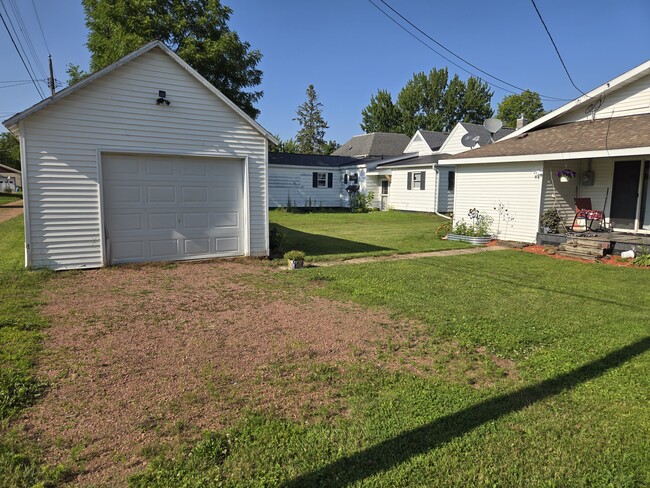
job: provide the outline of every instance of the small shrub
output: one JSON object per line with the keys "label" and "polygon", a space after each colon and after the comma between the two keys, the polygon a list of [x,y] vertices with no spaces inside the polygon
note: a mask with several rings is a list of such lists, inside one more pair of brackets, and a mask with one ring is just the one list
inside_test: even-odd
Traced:
{"label": "small shrub", "polygon": [[367,213],[373,211],[372,205],[374,198],[374,192],[369,192],[366,194],[362,192],[354,192],[350,197],[350,208],[351,212],[356,213]]}
{"label": "small shrub", "polygon": [[304,260],[306,254],[302,251],[296,250],[292,250],[290,251],[289,251],[284,254],[284,258],[288,260],[295,261]]}
{"label": "small shrub", "polygon": [[453,226],[451,221],[447,221],[437,227],[439,228],[436,229],[436,233],[439,238],[445,237],[447,235],[452,232],[452,230]]}
{"label": "small shrub", "polygon": [[650,250],[644,247],[637,248],[637,255],[632,262],[633,266],[646,267],[650,267]]}
{"label": "small shrub", "polygon": [[269,241],[270,251],[273,252],[278,251],[281,247],[284,241],[285,237],[284,233],[280,230],[278,226],[272,223],[269,227]]}
{"label": "small shrub", "polygon": [[543,228],[547,228],[549,233],[559,233],[560,227],[563,221],[557,209],[549,209],[542,213],[541,217],[540,222]]}

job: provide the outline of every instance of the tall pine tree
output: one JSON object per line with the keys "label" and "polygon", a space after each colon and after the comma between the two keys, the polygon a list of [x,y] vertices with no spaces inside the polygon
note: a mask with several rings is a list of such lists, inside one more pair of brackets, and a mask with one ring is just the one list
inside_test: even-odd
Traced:
{"label": "tall pine tree", "polygon": [[229,29],[228,22],[233,11],[218,0],[82,0],[86,16],[86,24],[89,30],[87,46],[91,53],[90,71],[96,71],[110,64],[148,42],[155,40],[162,41],[245,112],[254,118],[260,113],[253,105],[262,97],[262,91],[248,90],[261,84],[262,72],[257,68],[262,56],[258,50],[252,50],[249,43],[241,41],[237,33]]}
{"label": "tall pine tree", "polygon": [[297,108],[297,117],[293,119],[298,121],[301,127],[296,136],[296,141],[298,152],[305,154],[323,154],[325,149],[325,129],[329,128],[322,115],[322,104],[319,100],[313,84],[306,89],[307,100]]}

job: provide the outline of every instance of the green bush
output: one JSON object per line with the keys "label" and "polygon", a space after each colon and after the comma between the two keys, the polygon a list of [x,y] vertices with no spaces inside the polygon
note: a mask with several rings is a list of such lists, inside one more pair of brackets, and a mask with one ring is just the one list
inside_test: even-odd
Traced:
{"label": "green bush", "polygon": [[373,210],[372,204],[374,199],[374,192],[369,192],[366,194],[362,192],[354,192],[350,197],[350,208],[351,212],[356,213],[367,213]]}
{"label": "green bush", "polygon": [[296,250],[291,250],[284,254],[284,259],[295,261],[304,260],[306,254],[302,251]]}

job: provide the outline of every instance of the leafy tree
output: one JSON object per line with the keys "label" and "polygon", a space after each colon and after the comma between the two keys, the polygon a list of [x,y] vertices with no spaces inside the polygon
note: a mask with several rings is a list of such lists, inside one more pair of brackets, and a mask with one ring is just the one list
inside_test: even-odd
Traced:
{"label": "leafy tree", "polygon": [[539,93],[528,90],[524,90],[521,94],[514,94],[504,97],[502,101],[498,104],[498,108],[497,117],[503,121],[506,126],[515,127],[517,118],[523,115],[530,122],[539,118],[546,114]]}
{"label": "leafy tree", "polygon": [[296,142],[292,137],[286,140],[282,140],[279,135],[275,135],[275,137],[280,143],[276,145],[272,143],[269,148],[270,152],[298,153],[298,148]]}
{"label": "leafy tree", "polygon": [[5,132],[0,133],[0,164],[2,164],[17,169],[21,169],[20,158],[19,141],[9,133]]}
{"label": "leafy tree", "polygon": [[217,0],[82,0],[86,16],[86,24],[89,30],[87,46],[91,53],[90,69],[94,72],[110,64],[151,40],[159,40],[165,43],[198,72],[249,115],[254,118],[260,113],[253,105],[262,97],[262,91],[245,91],[260,84],[263,73],[257,68],[262,56],[258,50],[251,50],[249,43],[241,41],[237,33],[230,30],[227,24],[234,11]]}
{"label": "leafy tree", "polygon": [[305,154],[322,154],[325,143],[325,130],[329,127],[322,115],[322,104],[319,100],[313,84],[306,89],[307,100],[297,108],[297,117],[293,119],[298,121],[301,127],[296,136],[296,141],[298,148],[298,152]]}
{"label": "leafy tree", "polygon": [[333,140],[330,140],[326,142],[321,146],[321,154],[328,155],[332,153],[340,147],[340,145],[337,141]]}
{"label": "leafy tree", "polygon": [[395,132],[399,133],[401,130],[401,121],[400,112],[397,106],[393,103],[391,94],[385,90],[378,90],[377,95],[371,96],[370,104],[362,110],[362,118],[361,129],[367,133],[378,132]]}
{"label": "leafy tree", "polygon": [[70,62],[67,66],[66,72],[68,77],[67,85],[72,85],[80,81],[91,74],[81,69],[79,65],[76,65]]}
{"label": "leafy tree", "polygon": [[379,90],[376,97],[371,97],[371,102],[362,112],[362,129],[369,132],[380,127],[383,131],[398,132],[411,136],[419,129],[438,131],[450,131],[458,121],[481,123],[494,114],[489,104],[493,95],[487,84],[472,76],[465,82],[456,75],[450,80],[447,68],[438,69],[433,68],[428,75],[423,72],[415,73],[398,94],[396,103],[393,107],[390,92]]}

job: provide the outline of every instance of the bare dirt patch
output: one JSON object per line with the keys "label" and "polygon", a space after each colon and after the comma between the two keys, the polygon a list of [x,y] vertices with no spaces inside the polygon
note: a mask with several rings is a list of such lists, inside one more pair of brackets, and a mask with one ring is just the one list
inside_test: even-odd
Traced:
{"label": "bare dirt patch", "polygon": [[[630,260],[623,260],[620,256],[614,255],[607,255],[603,258],[595,261],[585,260],[579,258],[567,256],[563,256],[555,253],[555,249],[540,245],[531,245],[523,248],[522,251],[539,255],[545,255],[554,259],[587,263],[597,263],[625,267],[632,267],[634,266]],[[550,248],[552,252],[548,252]]]}
{"label": "bare dirt patch", "polygon": [[347,367],[365,361],[377,366],[424,374],[476,379],[476,386],[487,385],[484,361],[475,359],[470,369],[460,371],[466,358],[455,344],[440,342],[431,347],[421,323],[392,320],[385,311],[370,311],[350,303],[327,300],[275,283],[274,274],[284,272],[253,260],[127,266],[57,274],[50,283],[43,311],[51,321],[39,370],[52,386],[43,400],[26,412],[21,424],[25,432],[45,448],[47,463],[73,462],[78,472],[74,485],[124,486],[127,476],[144,468],[152,452],[174,452],[180,445],[197,438],[202,430],[226,428],[248,410],[264,410],[304,421],[347,413],[336,382]]}
{"label": "bare dirt patch", "polygon": [[23,210],[22,206],[18,207],[14,206],[10,206],[0,206],[0,223],[6,221],[23,214]]}

